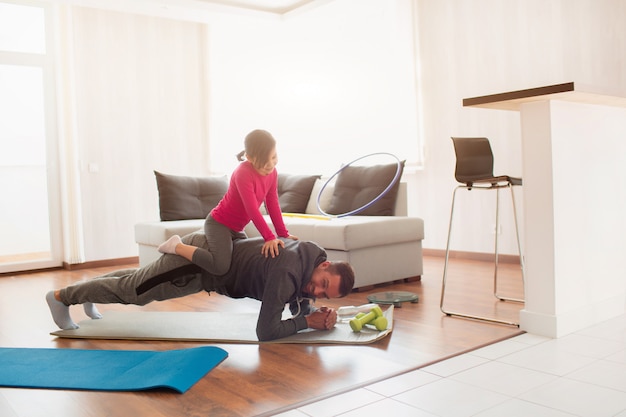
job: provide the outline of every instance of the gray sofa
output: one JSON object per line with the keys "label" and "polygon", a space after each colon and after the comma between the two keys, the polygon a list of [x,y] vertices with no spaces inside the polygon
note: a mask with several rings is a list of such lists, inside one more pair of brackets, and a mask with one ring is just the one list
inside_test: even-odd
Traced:
{"label": "gray sofa", "polygon": [[[421,218],[407,216],[407,192],[405,183],[399,182],[392,195],[390,215],[357,215],[342,217],[322,216],[317,207],[317,199],[324,182],[317,176],[311,176],[307,178],[310,186],[304,187],[304,192],[294,198],[293,190],[282,190],[279,176],[279,195],[286,225],[290,233],[301,239],[313,241],[326,249],[329,260],[349,261],[355,269],[356,276],[355,289],[403,279],[419,279],[423,273],[422,252],[422,241],[424,237],[424,224]],[[203,229],[204,217],[167,220],[168,214],[164,215],[164,205],[173,198],[160,183],[157,172],[161,210],[161,221],[142,222],[135,225],[135,239],[139,247],[139,264],[144,265],[160,257],[157,246],[174,234],[183,235]],[[326,186],[320,198],[320,206],[326,214],[337,202],[336,184]],[[245,230],[249,237],[260,236],[251,222]],[[197,195],[186,200],[185,209],[200,199]],[[299,212],[289,203],[295,200],[300,200]],[[198,188],[192,194],[207,194]],[[224,189],[216,193],[218,199]],[[190,179],[190,177],[176,177],[180,179]],[[269,216],[265,216],[271,227]],[[173,217],[186,217],[175,214]],[[169,175],[168,179],[177,178]],[[289,181],[282,181],[284,186]],[[182,199],[177,195],[177,202]],[[187,213],[187,217],[195,215]]]}

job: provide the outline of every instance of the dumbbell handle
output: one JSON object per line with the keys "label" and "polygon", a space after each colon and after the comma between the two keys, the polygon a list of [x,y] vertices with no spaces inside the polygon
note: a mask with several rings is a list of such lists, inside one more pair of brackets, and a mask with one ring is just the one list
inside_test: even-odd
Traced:
{"label": "dumbbell handle", "polygon": [[373,308],[369,312],[363,315],[359,315],[350,321],[350,325],[353,331],[357,332],[361,330],[364,325],[376,319],[377,317],[382,316],[382,310],[377,306]]}

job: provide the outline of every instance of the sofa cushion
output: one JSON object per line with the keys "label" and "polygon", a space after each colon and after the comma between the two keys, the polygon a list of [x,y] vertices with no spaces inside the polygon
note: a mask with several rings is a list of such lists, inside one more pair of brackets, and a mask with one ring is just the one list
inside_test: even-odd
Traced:
{"label": "sofa cushion", "polygon": [[285,213],[305,213],[314,184],[322,176],[318,175],[295,175],[278,173],[278,192],[281,211]]}
{"label": "sofa cushion", "polygon": [[[339,172],[335,185],[331,202],[326,213],[336,215],[350,212],[360,208],[377,198],[391,183],[398,169],[398,164],[391,164],[368,166],[347,166]],[[377,201],[362,211],[355,214],[366,216],[392,216],[394,213],[399,184],[405,161],[401,161],[398,179],[388,192]]]}
{"label": "sofa cushion", "polygon": [[170,175],[154,171],[156,179],[159,196],[160,217],[162,221],[182,220],[191,219],[204,219],[208,214],[218,203],[226,192],[228,185],[227,176],[194,177]]}
{"label": "sofa cushion", "polygon": [[326,182],[326,179],[322,178],[321,179],[317,179],[313,187],[309,201],[307,205],[305,213],[318,215],[322,214],[317,206],[317,200],[319,196],[320,202],[320,206],[323,211],[327,212],[333,193],[334,186],[334,182],[329,184],[325,187],[323,192],[321,196],[319,195],[322,188]]}
{"label": "sofa cushion", "polygon": [[[328,218],[324,219],[316,218],[284,217],[285,224],[290,233],[300,238],[313,241],[326,249],[345,251],[368,247],[385,246],[424,239],[424,227],[422,218],[412,217],[388,216],[348,216],[340,218]],[[251,223],[244,230],[249,237],[256,237],[260,235]],[[265,216],[268,225],[272,227],[269,216]]]}

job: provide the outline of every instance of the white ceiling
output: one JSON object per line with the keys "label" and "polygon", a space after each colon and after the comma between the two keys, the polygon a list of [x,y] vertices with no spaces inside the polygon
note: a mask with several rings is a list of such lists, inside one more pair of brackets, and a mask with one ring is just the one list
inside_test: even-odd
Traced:
{"label": "white ceiling", "polygon": [[284,14],[306,6],[310,6],[314,3],[319,2],[319,0],[196,0],[202,3],[220,5],[258,11],[280,14]]}
{"label": "white ceiling", "polygon": [[334,0],[63,0],[69,3],[79,6],[141,14],[196,21],[206,21],[207,13],[216,12],[237,13],[263,15],[267,17],[282,18],[290,14],[304,12],[312,8],[329,3]]}

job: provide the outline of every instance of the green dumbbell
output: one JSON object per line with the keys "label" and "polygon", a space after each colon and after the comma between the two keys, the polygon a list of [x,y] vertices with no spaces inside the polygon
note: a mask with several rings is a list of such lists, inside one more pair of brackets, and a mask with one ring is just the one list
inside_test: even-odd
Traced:
{"label": "green dumbbell", "polygon": [[350,326],[354,332],[358,332],[367,324],[371,324],[375,326],[377,330],[381,331],[386,329],[388,324],[387,319],[383,316],[383,312],[379,306],[375,306],[367,314],[359,313],[355,318],[350,321]]}

